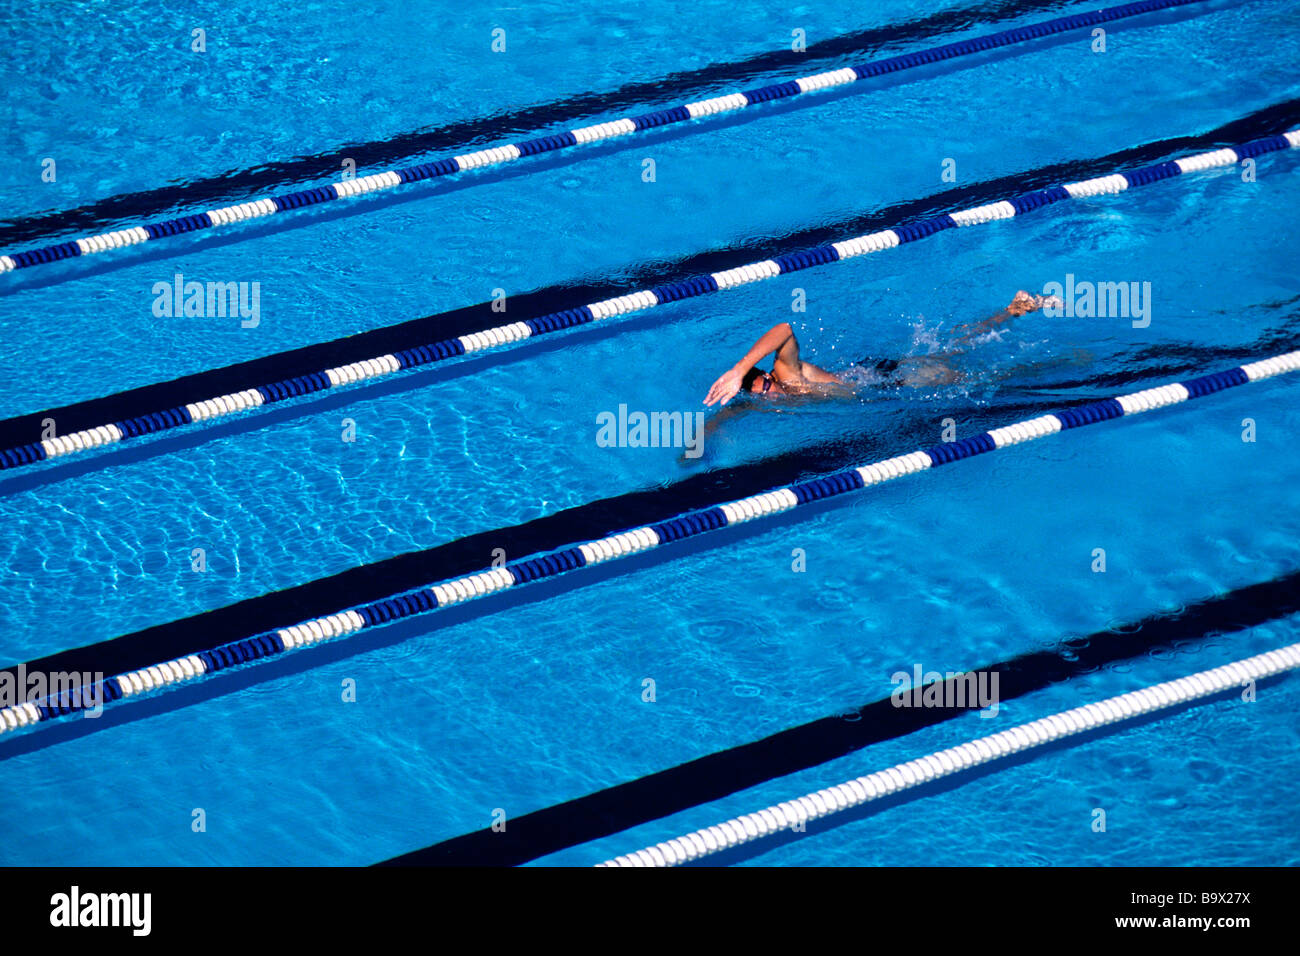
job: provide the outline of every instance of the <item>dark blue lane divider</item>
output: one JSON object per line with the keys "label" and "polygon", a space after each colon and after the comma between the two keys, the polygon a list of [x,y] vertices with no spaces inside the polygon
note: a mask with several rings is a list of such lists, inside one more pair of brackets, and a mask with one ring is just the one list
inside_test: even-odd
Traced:
{"label": "dark blue lane divider", "polygon": [[[1251,382],[1300,371],[1300,350],[1262,358],[1235,368],[1060,410],[1002,426],[967,438],[767,490],[762,493],[709,505],[646,524],[603,535],[577,535],[549,553],[538,553],[484,570],[449,577],[445,572],[406,593],[394,593],[340,609],[338,602],[328,612],[293,623],[287,619],[254,636],[238,637],[177,657],[96,679],[96,685],[112,700],[179,684],[287,651],[493,594],[504,589],[546,579],[742,524],[963,459],[1080,426],[1155,410]],[[93,705],[95,698],[78,698],[65,694],[0,708],[3,730],[29,726]]]}
{"label": "dark blue lane divider", "polygon": [[[485,828],[392,858],[377,865],[500,866],[518,865],[702,805],[774,779],[814,767],[878,743],[901,737],[968,713],[970,709],[942,706],[901,708],[885,697],[845,714],[827,716],[766,737],[527,814],[512,817],[504,833]],[[1154,614],[1135,622],[1066,641],[1052,649],[1032,651],[978,669],[999,674],[999,701],[1008,701],[1118,662],[1140,658],[1158,649],[1171,649],[1185,642],[1244,630],[1300,613],[1300,573],[1299,569],[1269,581],[1240,588],[1173,611]],[[958,700],[955,689],[938,699]]]}
{"label": "dark blue lane divider", "polygon": [[84,232],[108,222],[156,216],[174,208],[218,201],[243,202],[258,192],[337,173],[344,158],[352,158],[359,168],[385,166],[425,153],[483,144],[502,135],[502,130],[537,129],[567,125],[582,118],[618,112],[779,71],[804,70],[836,59],[879,53],[884,47],[916,42],[983,24],[989,25],[1073,5],[1075,0],[992,1],[938,12],[903,23],[856,31],[812,43],[803,54],[786,49],[765,52],[745,59],[667,75],[660,79],[630,83],[608,92],[583,94],[559,101],[401,134],[384,141],[344,144],[333,151],[223,173],[177,185],[107,197],[72,209],[0,221],[0,248],[8,248],[67,231]]}
{"label": "dark blue lane divider", "polygon": [[[36,266],[244,221],[476,169],[613,138],[857,82],[920,67],[1192,4],[1203,4],[1207,0],[1135,0],[1129,3],[1078,13],[929,48],[739,92],[733,92],[645,114],[572,129],[560,133],[491,147],[416,165],[387,170],[290,193],[256,198],[252,201],[134,227],[82,236],[72,240],[0,256],[0,272]],[[924,231],[903,241],[929,234],[929,227],[914,226]]]}
{"label": "dark blue lane divider", "polygon": [[[60,435],[81,432],[109,422],[133,422],[131,435],[169,427],[158,410],[183,411],[186,406],[214,396],[249,391],[263,383],[306,382],[322,369],[350,365],[380,354],[409,355],[413,365],[432,359],[429,343],[446,342],[500,325],[503,317],[529,316],[539,332],[553,331],[567,319],[570,326],[581,323],[581,304],[627,292],[628,287],[655,287],[667,297],[682,297],[692,277],[732,269],[757,259],[794,262],[799,249],[814,252],[847,233],[873,231],[900,222],[931,222],[952,209],[988,202],[1016,188],[1039,192],[1064,179],[1085,179],[1120,166],[1148,164],[1178,151],[1208,149],[1243,141],[1270,129],[1300,123],[1300,99],[1291,99],[1199,135],[1176,137],[1122,150],[1096,159],[1066,162],[950,190],[751,245],[740,245],[681,258],[668,264],[642,264],[625,270],[629,279],[618,283],[570,283],[510,297],[507,314],[492,311],[491,303],[480,303],[345,337],[64,406],[0,420],[0,448],[19,456],[10,463],[0,459],[0,470],[40,460],[41,421],[54,418]],[[289,396],[290,389],[275,387],[266,399]],[[24,447],[32,450],[26,459],[19,454]]]}
{"label": "dark blue lane divider", "polygon": [[[520,524],[473,534],[424,550],[405,554],[192,616],[83,647],[73,647],[24,663],[28,672],[123,673],[227,643],[232,636],[261,633],[291,621],[312,619],[341,606],[371,604],[439,579],[450,579],[481,570],[498,547],[508,556],[548,552],[577,540],[599,538],[615,530],[649,524],[670,514],[707,508],[722,498],[748,496],[780,483],[796,482],[813,475],[836,472],[894,442],[914,442],[933,431],[920,417],[911,429],[887,435],[868,429],[742,465],[700,473],[668,485],[597,500]],[[971,410],[968,427],[979,427],[1001,417],[1039,408],[1032,399]],[[17,680],[18,664],[1,670]],[[1165,376],[1169,371],[1150,372],[1151,376]]]}

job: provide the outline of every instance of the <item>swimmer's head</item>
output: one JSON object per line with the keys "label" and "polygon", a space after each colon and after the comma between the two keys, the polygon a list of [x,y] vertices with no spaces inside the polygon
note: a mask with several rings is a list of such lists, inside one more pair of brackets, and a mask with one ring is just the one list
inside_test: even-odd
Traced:
{"label": "swimmer's head", "polygon": [[766,394],[774,387],[780,388],[774,377],[768,373],[756,367],[751,367],[742,380],[742,391],[758,394]]}

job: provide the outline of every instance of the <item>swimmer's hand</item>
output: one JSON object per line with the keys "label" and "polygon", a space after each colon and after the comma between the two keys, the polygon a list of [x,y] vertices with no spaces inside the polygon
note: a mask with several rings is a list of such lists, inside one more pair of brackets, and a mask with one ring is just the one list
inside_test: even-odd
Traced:
{"label": "swimmer's hand", "polygon": [[704,400],[704,405],[712,405],[720,402],[724,406],[739,392],[743,382],[745,371],[737,367],[733,367],[717,379],[713,384]]}
{"label": "swimmer's hand", "polygon": [[1021,316],[1029,313],[1039,308],[1041,297],[1033,295],[1021,289],[1015,295],[1010,303],[1005,307],[1005,311],[1013,316]]}
{"label": "swimmer's hand", "polygon": [[1022,315],[1045,308],[1059,311],[1063,309],[1063,302],[1058,296],[1050,296],[1034,295],[1022,290],[1017,292],[1010,304],[1006,307],[1006,311],[1015,316]]}

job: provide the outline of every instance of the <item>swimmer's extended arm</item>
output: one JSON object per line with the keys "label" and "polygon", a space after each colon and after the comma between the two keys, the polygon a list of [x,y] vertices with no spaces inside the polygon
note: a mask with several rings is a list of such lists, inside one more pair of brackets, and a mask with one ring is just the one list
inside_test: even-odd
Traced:
{"label": "swimmer's extended arm", "polygon": [[1016,293],[1011,303],[992,316],[974,325],[962,325],[957,330],[965,333],[953,341],[945,354],[957,351],[974,339],[987,333],[997,326],[1004,324],[1011,319],[1037,310],[1049,304],[1059,304],[1059,300],[1031,294],[1022,290]]}
{"label": "swimmer's extended arm", "polygon": [[776,362],[791,367],[795,374],[799,374],[800,366],[798,343],[790,324],[782,322],[774,326],[762,335],[739,362],[715,381],[704,401],[707,406],[720,402],[725,405],[738,393],[746,373],[767,355],[776,353]]}
{"label": "swimmer's extended arm", "polygon": [[954,331],[964,333],[952,340],[942,354],[949,354],[955,352],[959,352],[974,339],[986,334],[994,328],[1007,322],[1014,315],[1005,308],[976,324],[965,324],[959,327]]}
{"label": "swimmer's extended arm", "polygon": [[707,446],[715,432],[726,422],[730,420],[753,410],[753,404],[743,403],[741,405],[720,409],[716,414],[711,416],[705,423],[702,439],[702,443]]}

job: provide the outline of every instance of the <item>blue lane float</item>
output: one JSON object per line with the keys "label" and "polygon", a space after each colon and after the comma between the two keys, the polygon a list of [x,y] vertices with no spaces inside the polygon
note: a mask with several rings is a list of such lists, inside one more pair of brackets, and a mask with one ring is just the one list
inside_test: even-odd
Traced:
{"label": "blue lane float", "polygon": [[[536,316],[569,309],[626,291],[629,280],[649,289],[691,276],[684,263],[710,274],[765,255],[772,260],[843,234],[857,234],[879,228],[881,223],[905,223],[997,199],[1016,189],[1035,190],[1055,183],[1081,179],[1119,168],[1119,156],[1134,164],[1157,163],[1173,154],[1219,147],[1225,143],[1241,142],[1295,125],[1300,112],[1300,98],[1259,111],[1194,136],[1152,141],[1099,158],[1061,162],[900,202],[873,212],[859,212],[831,223],[815,225],[765,241],[762,245],[731,245],[684,255],[672,260],[647,261],[629,267],[627,279],[599,278],[594,282],[568,282],[510,296],[510,309],[515,315]],[[210,396],[237,393],[274,378],[285,379],[426,344],[435,335],[447,340],[497,326],[503,319],[490,302],[481,302],[242,361],[232,365],[218,366],[60,406],[37,410],[0,420],[0,449],[23,445],[42,432],[42,419],[51,418],[67,433],[205,399]]]}
{"label": "blue lane float", "polygon": [[0,451],[0,471],[249,410],[257,407],[376,378],[607,319],[895,247],[948,230],[1013,218],[1065,200],[1113,194],[1185,174],[1234,165],[1240,160],[1300,147],[1300,130],[1291,130],[1223,148],[1124,172],[1044,188],[999,201],[705,275],[698,276],[570,309],[271,383]]}
{"label": "blue lane float", "polygon": [[1300,370],[1300,349],[1185,381],[1139,391],[992,429],[962,441],[943,444],[691,512],[668,519],[424,587],[140,669],[110,677],[86,689],[0,709],[0,731],[23,727],[96,706],[165,688],[269,657],[508,589],[800,507],[827,498],[843,495],[897,478],[1057,433],[1189,401],[1245,384]]}
{"label": "blue lane float", "polygon": [[956,31],[967,31],[976,22],[992,27],[1039,15],[1057,15],[1056,9],[1070,5],[1071,0],[1016,0],[1011,4],[992,0],[961,0],[966,6],[945,6],[912,18],[817,39],[801,52],[778,48],[760,50],[734,61],[707,64],[657,77],[625,81],[605,91],[576,92],[557,100],[448,122],[393,135],[377,141],[341,143],[325,151],[199,177],[181,177],[173,184],[91,200],[87,205],[0,222],[0,249],[48,241],[47,237],[78,234],[100,222],[155,218],[172,209],[197,209],[226,196],[246,197],[295,182],[317,182],[322,169],[336,169],[345,158],[353,158],[360,169],[387,168],[414,161],[412,157],[466,151],[462,144],[504,137],[503,130],[566,129],[589,117],[626,114],[643,103],[690,99],[750,77],[787,72],[802,60],[818,69],[881,54],[881,50],[939,41]]}
{"label": "blue lane float", "polygon": [[1163,10],[1205,2],[1201,0],[1140,0],[1127,4],[1062,17],[922,50],[646,113],[383,172],[129,228],[84,237],[0,257],[0,273],[130,246],[163,238],[218,227],[419,182],[553,152],[841,86],[902,71]]}

